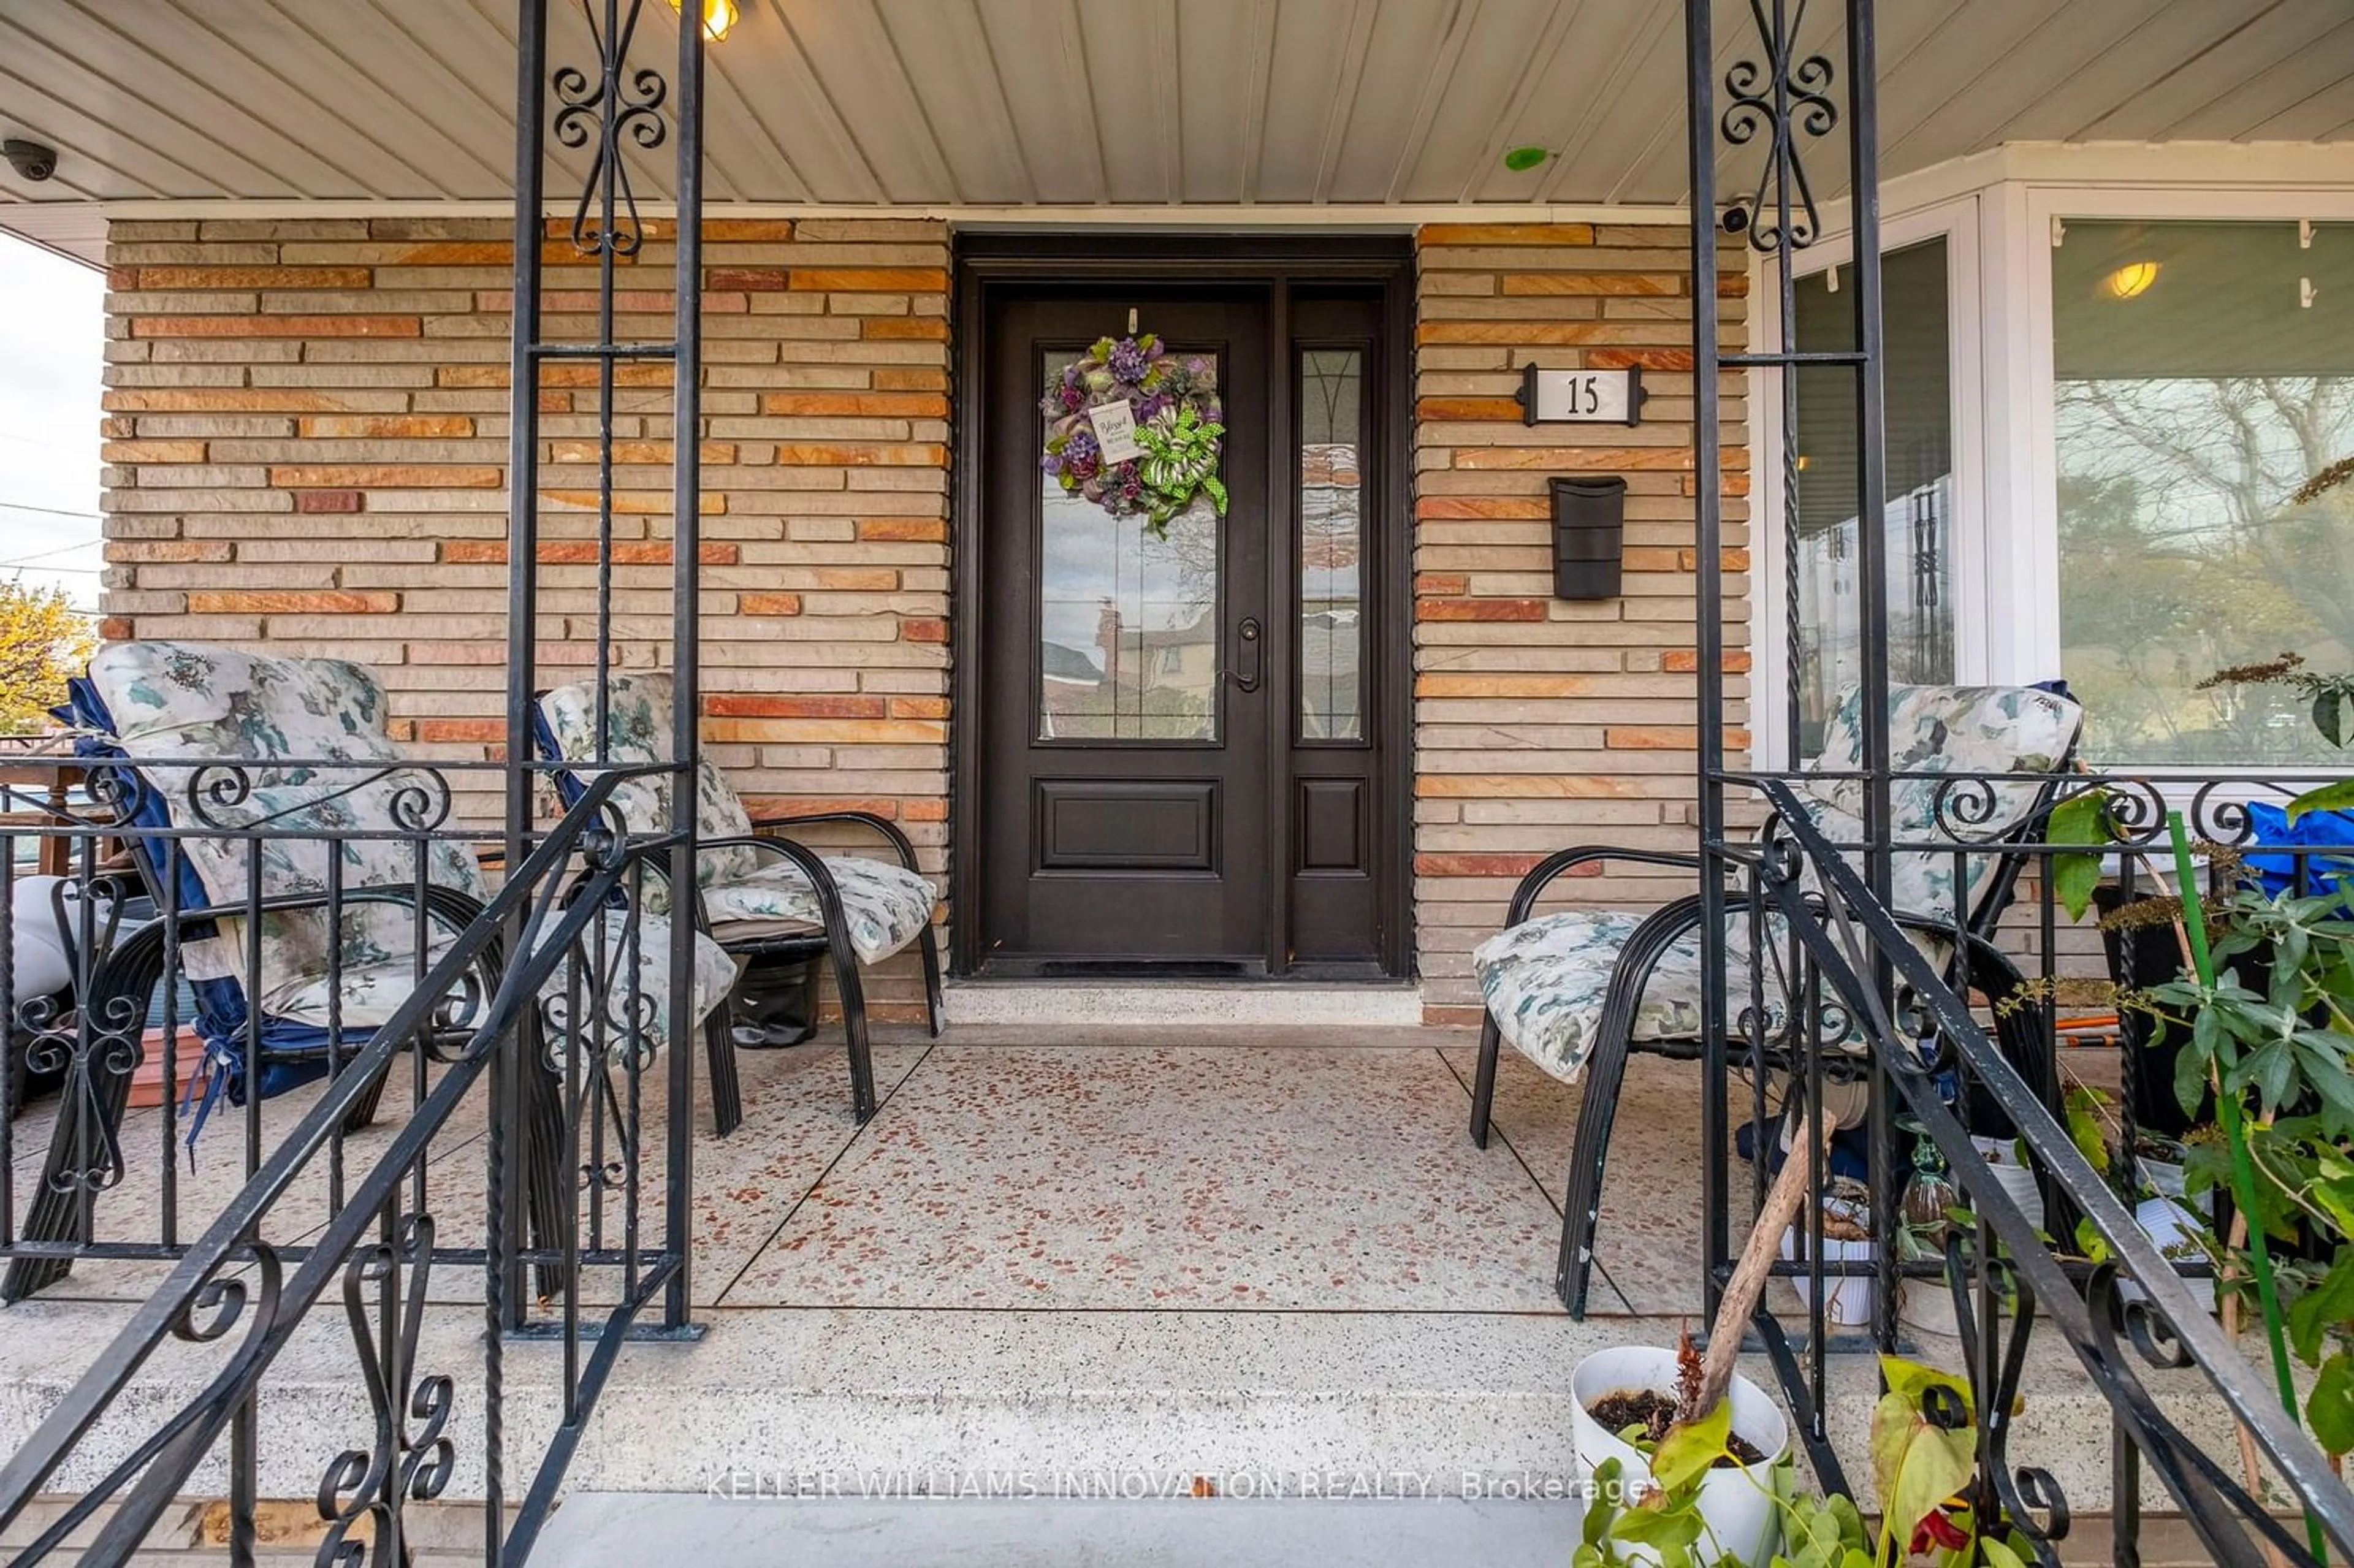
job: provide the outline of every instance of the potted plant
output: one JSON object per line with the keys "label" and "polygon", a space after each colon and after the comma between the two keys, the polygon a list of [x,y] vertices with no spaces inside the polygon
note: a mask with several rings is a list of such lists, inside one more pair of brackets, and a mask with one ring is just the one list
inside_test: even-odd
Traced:
{"label": "potted plant", "polygon": [[[2212,1255],[2228,1307],[2253,1297],[2283,1404],[2334,1457],[2354,1450],[2354,916],[2341,885],[2302,898],[2244,886],[2216,906],[2211,942],[2208,908],[2186,901],[2183,925],[2191,957],[2179,978],[2146,992],[2163,1029],[2181,1039],[2174,1089],[2187,1109],[2212,1093],[2222,1137],[2189,1146],[2184,1198],[2164,1222]],[[2221,1236],[2201,1210],[2216,1191],[2227,1191],[2243,1221]],[[2263,991],[2245,986],[2232,960],[2253,952],[2269,957]],[[2311,1391],[2300,1405],[2291,1371],[2292,1358],[2314,1372]],[[2189,860],[2179,819],[2173,823],[2178,860]]]}
{"label": "potted plant", "polygon": [[[1827,1265],[1872,1265],[1878,1258],[1867,1204],[1859,1197],[1833,1193],[1820,1203],[1823,1263]],[[1826,1272],[1823,1282],[1825,1323],[1848,1328],[1870,1323],[1877,1298],[1876,1277],[1870,1273],[1835,1275]],[[1807,1224],[1794,1222],[1781,1232],[1780,1255],[1787,1262],[1808,1257],[1813,1233]],[[1803,1307],[1811,1312],[1815,1290],[1812,1279],[1802,1274],[1790,1279]]]}
{"label": "potted plant", "polygon": [[[1608,1410],[1638,1417],[1613,1438],[1622,1449],[1599,1461],[1571,1568],[1638,1564],[1674,1568],[1722,1568],[1723,1563],[1797,1568],[1873,1568],[1930,1553],[1942,1568],[2024,1568],[2029,1550],[2013,1534],[1981,1535],[1969,1500],[1976,1465],[1976,1411],[1967,1386],[1951,1373],[1885,1355],[1880,1364],[1886,1388],[1871,1418],[1870,1449],[1882,1511],[1875,1534],[1850,1497],[1801,1494],[1788,1462],[1762,1457],[1749,1435],[1763,1429],[1743,1414],[1742,1381],[1705,1415],[1651,1427],[1656,1407],[1649,1401]],[[1679,1399],[1694,1400],[1703,1371],[1687,1339],[1676,1352],[1647,1352],[1643,1362],[1624,1362],[1628,1375],[1653,1380],[1660,1355],[1672,1363]]]}
{"label": "potted plant", "polygon": [[[1787,1421],[1769,1395],[1747,1378],[1735,1376],[1711,1418],[1678,1429],[1677,1423],[1697,1401],[1702,1365],[1687,1335],[1679,1349],[1633,1345],[1596,1352],[1583,1359],[1572,1374],[1573,1429],[1580,1470],[1602,1491],[1618,1490],[1622,1508],[1587,1545],[1611,1551],[1585,1560],[1644,1565],[1680,1562],[1678,1551],[1700,1551],[1702,1563],[1768,1563],[1778,1542],[1775,1499],[1785,1484],[1789,1436]],[[1667,1508],[1665,1493],[1675,1493],[1675,1507]]]}
{"label": "potted plant", "polygon": [[[1665,1568],[1868,1568],[1935,1548],[1945,1563],[2022,1568],[2021,1556],[2005,1539],[1979,1539],[1967,1508],[1951,1500],[1968,1485],[1975,1465],[1975,1414],[1967,1389],[1950,1373],[1887,1357],[1881,1363],[1888,1389],[1874,1410],[1871,1448],[1882,1513],[1876,1548],[1852,1499],[1798,1494],[1789,1457],[1787,1424],[1764,1391],[1733,1372],[1742,1336],[1731,1330],[1713,1340],[1703,1361],[1686,1335],[1674,1351],[1639,1346],[1599,1352],[1582,1361],[1572,1379],[1579,1466],[1593,1486],[1572,1568],[1635,1564]],[[1810,1150],[1829,1131],[1806,1115],[1720,1300],[1720,1323],[1748,1322],[1772,1268],[1773,1242],[1806,1200]]]}

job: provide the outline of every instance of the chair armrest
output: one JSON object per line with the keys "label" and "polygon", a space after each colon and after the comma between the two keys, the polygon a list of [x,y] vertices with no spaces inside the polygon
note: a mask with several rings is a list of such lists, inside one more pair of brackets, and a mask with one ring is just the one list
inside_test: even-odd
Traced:
{"label": "chair armrest", "polygon": [[[158,942],[165,927],[185,927],[253,916],[292,913],[375,903],[415,907],[414,887],[401,885],[348,889],[335,898],[324,892],[270,896],[253,905],[162,911],[142,921],[117,939],[118,946],[143,933],[156,933]],[[478,899],[457,889],[429,883],[426,889],[424,915],[430,921],[461,935],[480,917],[486,906]]]}
{"label": "chair armrest", "polygon": [[[767,835],[770,830],[800,825],[832,821],[854,822],[873,830],[889,843],[904,868],[913,873],[918,870],[912,843],[899,826],[875,813],[853,810],[843,810],[765,817],[753,820],[751,825],[758,834]],[[715,842],[732,842],[737,841],[705,841],[706,845]]]}
{"label": "chair armrest", "polygon": [[1513,893],[1506,925],[1507,928],[1525,923],[1535,902],[1551,882],[1576,866],[1599,861],[1616,860],[1699,870],[1702,863],[1698,854],[1605,846],[1579,846],[1553,853],[1526,873]]}

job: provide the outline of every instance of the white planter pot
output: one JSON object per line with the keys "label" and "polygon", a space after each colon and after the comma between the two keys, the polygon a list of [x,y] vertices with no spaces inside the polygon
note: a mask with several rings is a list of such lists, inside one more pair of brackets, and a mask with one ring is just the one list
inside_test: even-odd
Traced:
{"label": "white planter pot", "polygon": [[[1781,1411],[1759,1386],[1736,1373],[1729,1389],[1734,1432],[1766,1457],[1748,1467],[1712,1469],[1701,1484],[1697,1506],[1705,1531],[1700,1544],[1711,1561],[1723,1554],[1744,1565],[1764,1568],[1780,1544],[1780,1524],[1772,1499],[1776,1467],[1788,1448],[1788,1429]],[[1649,1391],[1672,1396],[1677,1385],[1678,1361],[1673,1350],[1637,1345],[1597,1351],[1584,1358],[1574,1371],[1572,1382],[1574,1438],[1578,1474],[1587,1478],[1605,1459],[1619,1459],[1621,1485],[1649,1482],[1650,1471],[1644,1454],[1601,1426],[1588,1412],[1592,1403],[1615,1392]],[[1659,1564],[1659,1556],[1647,1548],[1620,1544],[1622,1560],[1638,1564]]]}
{"label": "white planter pot", "polygon": [[1946,1281],[1941,1277],[1905,1278],[1899,1286],[1899,1318],[1906,1325],[1923,1333],[1956,1338],[1959,1333],[1959,1321],[1954,1299]]}
{"label": "white planter pot", "polygon": [[[2181,1199],[2159,1195],[2141,1201],[2135,1209],[2136,1221],[2149,1238],[2162,1252],[2169,1248],[2188,1247],[2195,1256],[2205,1229],[2198,1214]],[[2123,1277],[2116,1282],[2119,1297],[2126,1301],[2145,1300],[2147,1294],[2136,1281]]]}
{"label": "white planter pot", "polygon": [[1972,1140],[1980,1155],[1993,1169],[1994,1177],[2011,1202],[2023,1213],[2033,1227],[2042,1229],[2045,1214],[2041,1187],[2031,1168],[2018,1163],[2018,1149],[2014,1139],[1973,1135]]}
{"label": "white planter pot", "polygon": [[[1824,1282],[1826,1323],[1832,1326],[1851,1327],[1871,1323],[1876,1298],[1876,1278],[1860,1276],[1827,1276]],[[1824,1240],[1824,1261],[1828,1266],[1844,1263],[1870,1264],[1876,1259],[1876,1245],[1869,1240],[1849,1241],[1827,1235]],[[1781,1237],[1780,1255],[1792,1262],[1803,1256],[1808,1237],[1797,1226],[1787,1227]],[[1802,1275],[1788,1279],[1804,1308],[1811,1311],[1814,1288],[1812,1280]]]}
{"label": "white planter pot", "polygon": [[2186,1195],[2186,1174],[2182,1164],[2147,1157],[2142,1157],[2137,1160],[2137,1169],[2141,1179],[2157,1196],[2179,1200]]}

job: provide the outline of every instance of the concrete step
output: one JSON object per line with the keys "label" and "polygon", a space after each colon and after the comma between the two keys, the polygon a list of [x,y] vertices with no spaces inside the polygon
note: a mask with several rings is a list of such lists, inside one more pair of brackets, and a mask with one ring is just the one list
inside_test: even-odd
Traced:
{"label": "concrete step", "polygon": [[1411,983],[1329,984],[1281,981],[1049,980],[959,980],[944,988],[944,1013],[949,1024],[1031,1026],[1178,1025],[1378,1027],[1415,1027],[1423,1022],[1420,990]]}
{"label": "concrete step", "polygon": [[737,1502],[602,1492],[568,1498],[544,1538],[536,1560],[570,1568],[639,1568],[649,1563],[694,1563],[700,1568],[740,1568],[780,1563],[823,1563],[829,1568],[1257,1568],[1272,1563],[1312,1563],[1323,1568],[1558,1568],[1578,1531],[1579,1505],[1454,1499],[1262,1500],[1242,1503],[1103,1499],[803,1499]]}
{"label": "concrete step", "polygon": [[[1557,1500],[1575,1495],[1567,1383],[1579,1358],[1608,1345],[1671,1341],[1674,1324],[1624,1319],[1580,1324],[1549,1314],[772,1309],[713,1311],[700,1344],[633,1344],[621,1356],[568,1474],[574,1490],[688,1493],[708,1499],[870,1496],[1317,1499]],[[299,1329],[261,1393],[262,1496],[303,1498],[335,1452],[366,1443],[372,1422],[341,1313],[316,1311]],[[2106,1511],[2109,1482],[2106,1406],[2063,1349],[2039,1336],[2009,1446],[2011,1461],[2052,1469],[2078,1513]],[[32,1301],[7,1308],[0,1340],[0,1452],[15,1451],[123,1319],[127,1307]],[[219,1348],[167,1341],[151,1358],[85,1450],[52,1484],[69,1493],[203,1385],[218,1365]],[[415,1365],[455,1380],[453,1500],[481,1497],[483,1364],[480,1312],[439,1308],[429,1312]],[[556,1345],[518,1341],[504,1352],[508,1486],[515,1496],[556,1425],[564,1366]],[[1837,1357],[1828,1399],[1833,1436],[1857,1485],[1869,1481],[1864,1436],[1876,1390],[1871,1356]],[[2213,1453],[2230,1452],[2231,1428],[2218,1402],[2190,1374],[2150,1372],[2144,1376],[2172,1418]],[[221,1473],[208,1465],[195,1484],[217,1495]]]}

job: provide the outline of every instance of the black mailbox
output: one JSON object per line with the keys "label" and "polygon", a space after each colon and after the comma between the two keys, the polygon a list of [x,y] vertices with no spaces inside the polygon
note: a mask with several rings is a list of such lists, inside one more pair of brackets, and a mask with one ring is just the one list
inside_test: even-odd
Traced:
{"label": "black mailbox", "polygon": [[1550,482],[1554,545],[1554,593],[1565,599],[1605,599],[1620,595],[1624,519],[1627,482],[1620,476],[1600,477],[1553,477]]}

